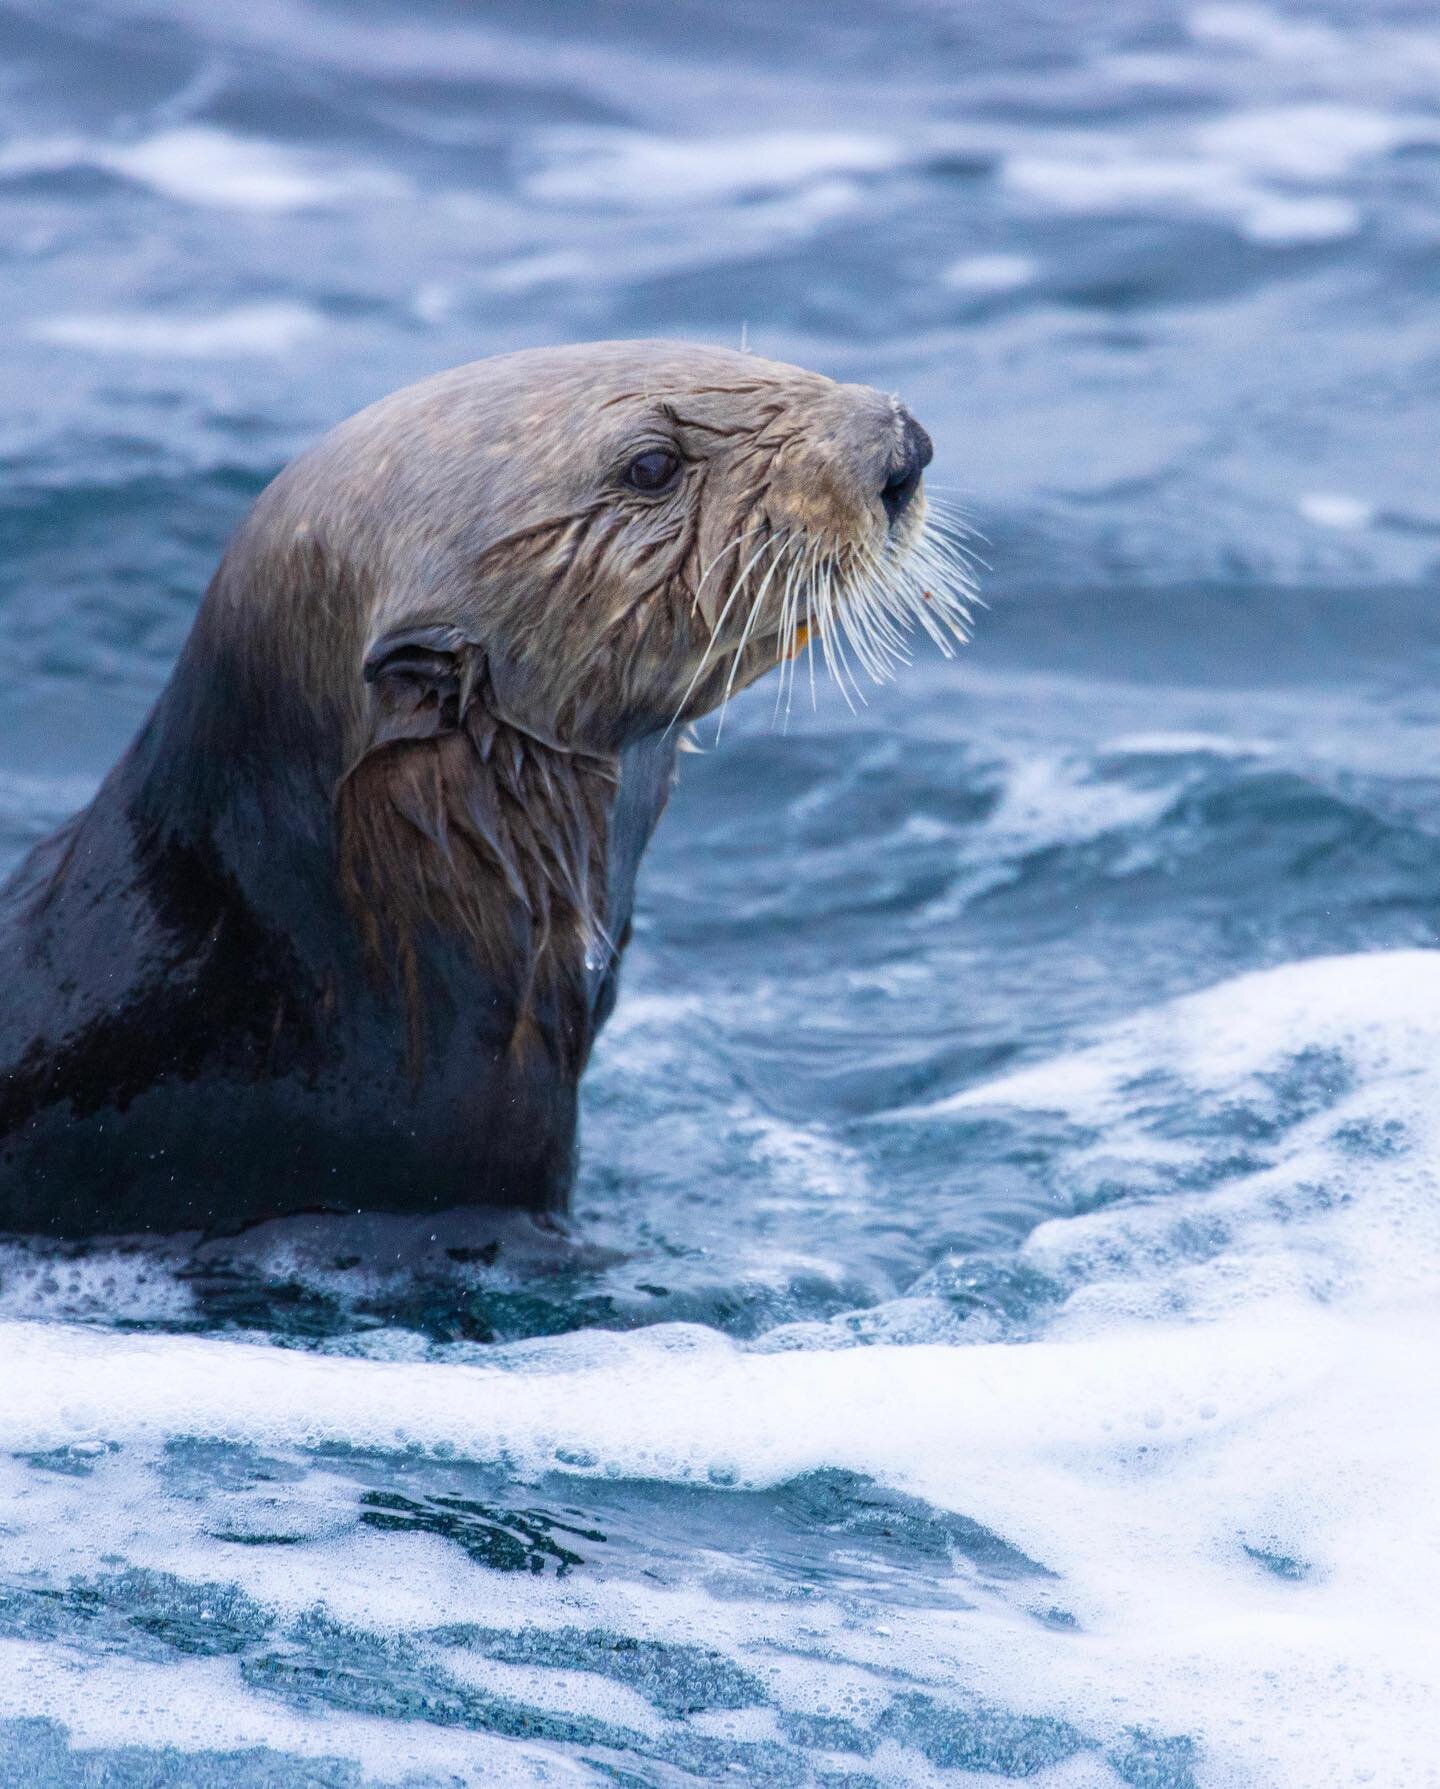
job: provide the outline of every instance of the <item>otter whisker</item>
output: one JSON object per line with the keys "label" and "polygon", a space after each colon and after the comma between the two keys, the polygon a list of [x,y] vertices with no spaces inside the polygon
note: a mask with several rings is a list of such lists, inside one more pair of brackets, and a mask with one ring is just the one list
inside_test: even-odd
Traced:
{"label": "otter whisker", "polygon": [[898,550],[889,544],[879,551],[867,543],[848,546],[813,584],[821,648],[829,671],[849,704],[851,690],[865,700],[856,673],[857,667],[878,683],[889,680],[899,665],[910,662],[909,633],[919,625],[947,657],[953,655],[955,642],[967,640],[975,592],[972,554],[932,519],[927,508],[925,519],[910,542]]}
{"label": "otter whisker", "polygon": [[932,506],[932,513],[927,516],[922,538],[930,544],[942,544],[959,559],[966,562],[975,561],[978,557],[967,543],[972,536],[951,519],[940,506]]}
{"label": "otter whisker", "polygon": [[952,568],[955,579],[972,599],[976,593],[976,579],[979,571],[991,569],[986,562],[937,530],[929,538],[926,544],[928,549]]}
{"label": "otter whisker", "polygon": [[887,608],[886,591],[889,580],[881,564],[869,548],[859,547],[852,552],[840,614],[844,630],[859,663],[874,682],[887,680],[894,664],[906,658],[902,637],[897,631]]}
{"label": "otter whisker", "polygon": [[[783,536],[770,536],[755,551],[735,579],[718,615],[697,668],[683,694],[666,731],[674,726],[708,668],[730,610],[743,589],[753,567],[765,552],[778,544]],[[757,527],[767,525],[762,522]]]}
{"label": "otter whisker", "polygon": [[932,531],[942,538],[949,537],[948,544],[964,558],[988,569],[988,564],[965,543],[972,540],[989,545],[987,537],[967,521],[963,512],[957,512],[956,506],[937,498],[927,498],[928,505],[935,513],[940,527]]}
{"label": "otter whisker", "polygon": [[868,699],[851,663],[852,645],[845,623],[845,606],[849,599],[850,578],[842,562],[839,566],[829,568],[826,584],[826,599],[832,622],[832,633],[837,659],[855,697],[863,707],[868,705]]}
{"label": "otter whisker", "polygon": [[817,705],[816,670],[815,655],[808,642],[814,638],[816,625],[812,615],[818,569],[818,554],[812,552],[810,565],[807,570],[805,586],[805,613],[807,633],[807,666],[812,708],[812,713]]}
{"label": "otter whisker", "polygon": [[692,612],[698,610],[700,594],[712,572],[747,538],[766,525],[763,519],[737,535],[720,550],[703,570],[692,595]]}
{"label": "otter whisker", "polygon": [[[792,562],[783,599],[782,626],[784,653],[776,710],[778,715],[781,694],[785,702],[785,725],[787,729],[793,700],[798,654],[808,646],[810,631],[808,581],[811,577],[816,548],[808,542]],[[802,596],[805,602],[805,638],[802,642],[800,611]],[[813,659],[809,668],[813,684]]]}
{"label": "otter whisker", "polygon": [[953,656],[954,641],[965,642],[969,636],[970,613],[963,599],[955,595],[949,586],[957,580],[954,571],[932,555],[922,542],[913,552],[911,561],[903,570],[902,593],[911,617],[920,624],[945,656]]}
{"label": "otter whisker", "polygon": [[904,602],[897,602],[896,567],[886,564],[866,547],[857,556],[860,568],[865,575],[853,607],[856,630],[863,634],[871,653],[871,676],[883,680],[874,667],[878,666],[887,678],[896,664],[909,662],[910,655],[905,643],[905,633],[910,617]]}
{"label": "otter whisker", "polygon": [[957,525],[962,526],[966,533],[983,540],[984,536],[974,524],[975,514],[967,505],[959,501],[954,493],[962,491],[964,487],[932,484],[927,477],[925,489],[927,500],[936,506],[948,510],[958,519]]}
{"label": "otter whisker", "polygon": [[928,532],[917,545],[914,555],[914,575],[922,580],[920,588],[923,597],[926,584],[933,584],[930,594],[932,607],[962,640],[967,639],[971,617],[970,604],[980,601],[973,573],[969,566],[955,558],[943,536]]}
{"label": "otter whisker", "polygon": [[[797,578],[803,559],[803,552],[791,558],[780,600],[780,616],[777,634],[781,658],[779,677],[772,723],[779,715],[782,702],[786,698],[787,675],[793,688],[793,656],[798,649],[798,621],[794,613]],[[788,703],[786,710],[788,726]]]}
{"label": "otter whisker", "polygon": [[[815,631],[813,615],[813,591],[817,553],[813,543],[807,547],[803,556],[796,588],[796,613],[797,629],[804,625],[804,651],[807,675],[812,694],[812,709],[814,705],[815,671],[815,657],[812,649]],[[798,673],[796,666],[797,653],[791,660],[792,677],[791,694],[793,699],[794,680]]]}
{"label": "otter whisker", "polygon": [[787,530],[774,537],[779,549],[766,572],[753,599],[739,642],[734,651],[734,657],[721,701],[717,723],[716,742],[719,743],[726,711],[737,673],[753,628],[762,607],[767,589],[784,557],[793,537]]}
{"label": "otter whisker", "polygon": [[837,606],[834,562],[830,561],[823,565],[823,577],[817,584],[816,591],[820,638],[826,666],[851,712],[855,712],[850,690],[845,686],[847,677],[856,697],[865,706],[865,697],[849,665],[837,620]]}

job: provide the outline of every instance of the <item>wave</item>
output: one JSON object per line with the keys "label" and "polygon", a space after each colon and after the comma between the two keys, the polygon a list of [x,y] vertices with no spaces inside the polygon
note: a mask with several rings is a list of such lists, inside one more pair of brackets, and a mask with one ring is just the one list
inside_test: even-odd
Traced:
{"label": "wave", "polygon": [[293,149],[259,138],[243,137],[213,126],[187,125],[159,131],[131,142],[73,137],[16,138],[0,148],[0,181],[89,169],[100,170],[147,187],[162,197],[204,207],[263,213],[288,213],[340,202],[402,196],[407,186],[397,176],[381,170],[341,164],[334,157]]}
{"label": "wave", "polygon": [[571,128],[546,132],[533,145],[539,164],[525,178],[525,189],[537,199],[574,204],[615,204],[644,210],[737,199],[791,190],[820,180],[893,171],[907,159],[902,144],[881,136],[833,132],[777,131],[742,137],[668,138],[631,131]]}
{"label": "wave", "polygon": [[240,304],[207,316],[120,312],[60,315],[32,323],[30,333],[35,339],[103,354],[138,355],[203,359],[233,356],[282,355],[320,334],[325,326],[323,317],[312,307],[291,302]]}

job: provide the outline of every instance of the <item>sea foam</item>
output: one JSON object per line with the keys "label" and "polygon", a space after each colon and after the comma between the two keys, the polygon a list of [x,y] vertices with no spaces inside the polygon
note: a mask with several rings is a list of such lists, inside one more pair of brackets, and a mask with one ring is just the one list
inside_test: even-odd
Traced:
{"label": "sea foam", "polygon": [[[1440,1330],[1434,1299],[1440,1230],[1440,953],[1398,952],[1304,962],[1240,978],[1119,1025],[1087,1049],[1010,1074],[924,1110],[927,1124],[998,1110],[1068,1113],[1076,1128],[1075,1167],[1101,1148],[1134,1177],[1163,1167],[1176,1181],[1169,1194],[1116,1201],[1040,1226],[1023,1254],[1069,1294],[1030,1341],[752,1352],[705,1329],[670,1324],[635,1335],[586,1334],[501,1348],[487,1367],[333,1359],[219,1340],[106,1335],[58,1325],[0,1324],[11,1380],[0,1416],[0,1444],[14,1455],[115,1447],[138,1462],[182,1436],[270,1450],[339,1448],[501,1463],[513,1478],[727,1487],[731,1496],[838,1468],[959,1513],[1047,1571],[939,1621],[898,1612],[884,1654],[890,1666],[965,1685],[1003,1706],[1078,1724],[1107,1744],[1131,1728],[1189,1734],[1203,1749],[1205,1786],[1428,1781],[1436,1671],[1425,1640],[1440,1591],[1431,1490],[1440,1469],[1440,1433],[1429,1419]],[[1216,1169],[1214,1114],[1270,1113],[1249,1160]],[[707,1605],[705,1631],[733,1651],[747,1644],[732,1615]]]}

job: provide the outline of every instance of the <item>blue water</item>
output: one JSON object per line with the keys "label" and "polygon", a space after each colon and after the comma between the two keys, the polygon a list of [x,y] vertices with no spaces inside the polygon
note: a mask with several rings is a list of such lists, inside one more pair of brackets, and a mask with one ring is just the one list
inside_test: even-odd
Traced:
{"label": "blue water", "polygon": [[435,368],[524,344],[659,332],[730,344],[901,391],[937,441],[930,484],[985,531],[987,609],[958,665],[927,655],[854,714],[828,690],[779,729],[763,682],[692,758],[647,862],[622,1000],[586,1083],[583,1179],[566,1229],[465,1219],[274,1226],[233,1243],[107,1251],[0,1242],[0,1780],[65,1787],[522,1784],[1037,1785],[1044,1789],[1413,1789],[1438,1782],[1437,1284],[1440,1273],[1440,505],[1440,28],[1432,4],[1174,5],[1171,0],[510,6],[5,0],[0,6],[0,245],[8,307],[0,380],[0,847],[5,863],[85,799],[161,688],[221,545],[253,496],[298,447],[354,408]]}

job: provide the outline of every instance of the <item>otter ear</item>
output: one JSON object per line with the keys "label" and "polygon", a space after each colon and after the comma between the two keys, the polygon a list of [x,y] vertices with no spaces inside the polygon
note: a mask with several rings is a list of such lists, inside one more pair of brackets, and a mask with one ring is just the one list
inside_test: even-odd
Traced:
{"label": "otter ear", "polygon": [[381,637],[368,649],[362,671],[370,692],[370,748],[398,740],[431,738],[456,729],[466,709],[483,659],[477,646],[454,626],[439,624],[399,629]]}

